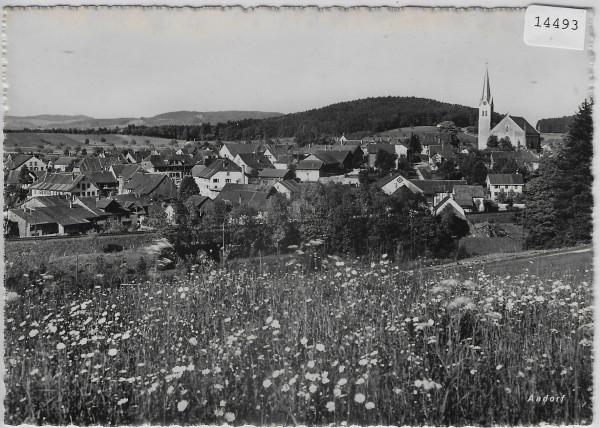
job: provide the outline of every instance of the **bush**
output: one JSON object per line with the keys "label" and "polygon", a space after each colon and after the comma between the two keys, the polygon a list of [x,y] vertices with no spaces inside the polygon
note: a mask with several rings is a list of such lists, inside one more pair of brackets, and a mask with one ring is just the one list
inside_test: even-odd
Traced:
{"label": "bush", "polygon": [[104,253],[108,253],[119,252],[123,251],[124,247],[120,245],[112,243],[108,243],[110,244],[105,245],[102,250]]}

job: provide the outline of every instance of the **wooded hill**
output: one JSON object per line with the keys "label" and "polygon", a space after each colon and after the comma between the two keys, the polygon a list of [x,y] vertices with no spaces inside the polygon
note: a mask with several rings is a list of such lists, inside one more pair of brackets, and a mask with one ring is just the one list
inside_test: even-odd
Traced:
{"label": "wooded hill", "polygon": [[569,130],[569,126],[574,122],[574,115],[557,118],[550,118],[542,119],[537,122],[536,129],[541,133],[565,133]]}

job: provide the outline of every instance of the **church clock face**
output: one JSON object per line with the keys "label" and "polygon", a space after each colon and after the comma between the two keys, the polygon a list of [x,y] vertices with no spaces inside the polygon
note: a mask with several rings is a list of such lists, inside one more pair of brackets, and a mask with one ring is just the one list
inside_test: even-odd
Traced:
{"label": "church clock face", "polygon": [[483,105],[487,105],[487,102],[485,101],[483,101]]}

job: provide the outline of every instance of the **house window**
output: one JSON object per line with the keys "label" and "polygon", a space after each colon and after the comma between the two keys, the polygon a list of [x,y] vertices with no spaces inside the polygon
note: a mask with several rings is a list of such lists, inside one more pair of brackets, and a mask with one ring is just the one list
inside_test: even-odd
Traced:
{"label": "house window", "polygon": [[219,181],[219,179],[213,179],[213,183],[218,183]]}
{"label": "house window", "polygon": [[506,125],[506,132],[510,131],[509,130],[509,125]]}
{"label": "house window", "polygon": [[226,179],[226,183],[231,183],[231,179]]}

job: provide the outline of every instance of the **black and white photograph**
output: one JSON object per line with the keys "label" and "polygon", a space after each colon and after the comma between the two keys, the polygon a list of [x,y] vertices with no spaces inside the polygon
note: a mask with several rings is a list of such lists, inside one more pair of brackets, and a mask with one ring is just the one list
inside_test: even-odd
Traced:
{"label": "black and white photograph", "polygon": [[523,426],[592,425],[594,323],[593,276],[593,8],[584,5],[498,8],[416,7],[287,7],[3,6],[3,240],[3,417],[5,425],[154,426]]}

